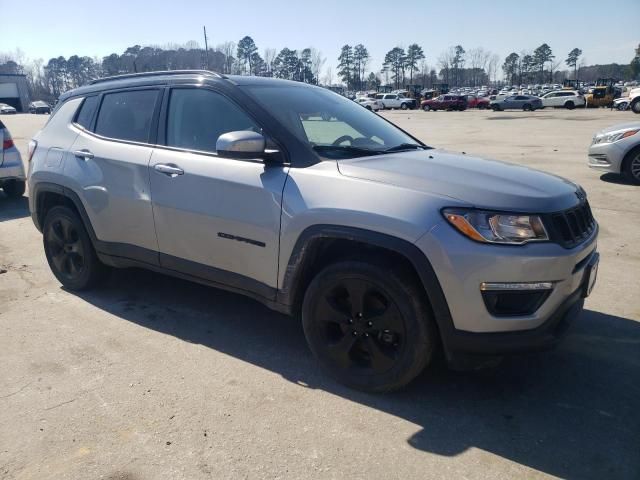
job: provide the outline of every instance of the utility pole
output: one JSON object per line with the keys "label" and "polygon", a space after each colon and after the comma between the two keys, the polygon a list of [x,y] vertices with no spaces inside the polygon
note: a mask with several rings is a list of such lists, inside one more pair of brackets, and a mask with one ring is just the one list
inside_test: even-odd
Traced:
{"label": "utility pole", "polygon": [[207,71],[209,68],[208,47],[208,40],[206,30],[206,26],[203,26],[204,37],[205,47],[205,58],[204,67]]}

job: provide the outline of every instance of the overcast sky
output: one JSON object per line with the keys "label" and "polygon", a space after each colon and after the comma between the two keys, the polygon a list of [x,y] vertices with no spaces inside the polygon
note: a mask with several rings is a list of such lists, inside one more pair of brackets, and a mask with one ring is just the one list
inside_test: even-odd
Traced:
{"label": "overcast sky", "polygon": [[573,47],[582,48],[585,63],[629,63],[640,40],[640,0],[523,1],[477,0],[430,1],[426,0],[381,1],[329,0],[316,1],[250,0],[235,1],[205,0],[142,1],[0,0],[0,11],[3,17],[0,29],[0,52],[11,52],[19,47],[29,59],[73,55],[104,56],[113,52],[121,53],[131,45],[162,45],[196,40],[203,45],[202,26],[207,25],[210,46],[251,35],[262,54],[264,48],[318,48],[327,58],[327,66],[335,66],[341,45],[363,43],[372,55],[370,69],[378,72],[386,52],[395,46],[405,47],[415,42],[423,47],[428,65],[435,65],[439,54],[449,46],[460,44],[467,50],[480,46],[500,55],[501,61],[512,51],[532,50],[544,42],[549,44],[558,59],[564,59]]}

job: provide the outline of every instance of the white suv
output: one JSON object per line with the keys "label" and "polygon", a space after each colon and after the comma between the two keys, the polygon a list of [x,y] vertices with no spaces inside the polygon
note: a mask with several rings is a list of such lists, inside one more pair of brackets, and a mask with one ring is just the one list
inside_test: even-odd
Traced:
{"label": "white suv", "polygon": [[578,107],[583,107],[585,104],[584,96],[577,91],[571,90],[561,90],[549,92],[542,97],[543,107],[557,107],[571,109]]}

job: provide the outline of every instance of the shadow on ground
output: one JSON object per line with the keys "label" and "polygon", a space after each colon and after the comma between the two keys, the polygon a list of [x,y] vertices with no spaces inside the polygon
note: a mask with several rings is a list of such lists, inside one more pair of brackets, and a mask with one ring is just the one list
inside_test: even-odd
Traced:
{"label": "shadow on ground", "polygon": [[612,183],[622,185],[638,186],[629,180],[623,175],[609,172],[604,174],[600,176],[600,180],[608,183]]}
{"label": "shadow on ground", "polygon": [[28,198],[25,196],[18,198],[9,198],[0,190],[0,222],[22,218],[29,216]]}
{"label": "shadow on ground", "polygon": [[420,450],[452,458],[471,448],[477,448],[545,473],[565,478],[638,478],[640,464],[640,322],[587,310],[572,328],[566,340],[556,351],[507,359],[498,367],[480,372],[456,374],[441,366],[429,369],[405,391],[387,395],[370,395],[350,390],[335,383],[320,371],[306,346],[300,322],[273,312],[253,301],[237,295],[143,271],[116,271],[104,289],[80,295],[88,302],[123,319],[186,341],[203,345],[274,372],[304,388],[320,389],[418,424],[423,428],[410,438],[397,438]]}

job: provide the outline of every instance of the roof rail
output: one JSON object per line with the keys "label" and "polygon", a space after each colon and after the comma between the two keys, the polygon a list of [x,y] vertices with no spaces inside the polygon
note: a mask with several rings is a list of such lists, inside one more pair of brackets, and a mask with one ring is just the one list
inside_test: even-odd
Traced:
{"label": "roof rail", "polygon": [[145,72],[125,74],[107,77],[94,80],[90,82],[90,85],[111,81],[126,79],[159,76],[175,75],[194,74],[212,76],[218,78],[227,78],[219,73],[207,70],[171,70],[167,71],[161,71]]}

